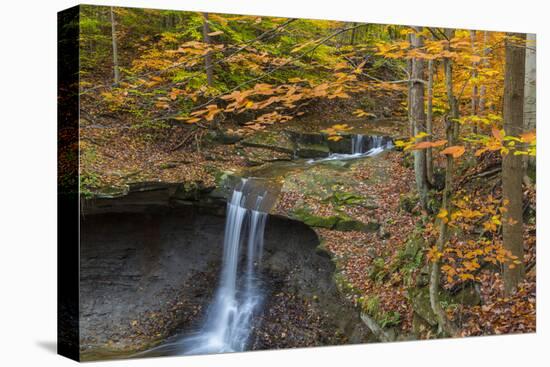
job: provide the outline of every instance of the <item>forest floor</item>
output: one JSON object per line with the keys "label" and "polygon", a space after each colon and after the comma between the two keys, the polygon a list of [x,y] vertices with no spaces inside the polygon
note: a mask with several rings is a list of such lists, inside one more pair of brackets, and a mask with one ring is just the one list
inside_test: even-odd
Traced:
{"label": "forest floor", "polygon": [[[308,220],[325,219],[335,215],[352,220],[351,228],[344,230],[324,226],[314,226],[325,248],[335,256],[339,267],[341,287],[352,301],[369,313],[383,326],[395,328],[400,335],[410,335],[416,330],[416,338],[436,337],[429,323],[418,329],[415,325],[415,302],[410,290],[422,284],[428,270],[423,257],[427,247],[414,239],[422,238],[422,214],[418,207],[407,208],[403,201],[414,191],[414,173],[403,153],[391,151],[377,157],[357,160],[344,168],[332,165],[316,166],[288,175],[275,213],[297,218],[299,210],[307,209]],[[107,188],[119,187],[132,182],[145,182],[190,183],[204,187],[215,187],[218,172],[241,172],[257,166],[269,167],[272,161],[289,161],[293,159],[287,152],[247,147],[235,142],[221,142],[204,130],[179,123],[160,128],[152,127],[133,128],[120,122],[106,119],[100,122],[84,121],[80,129],[82,150],[81,167],[83,193],[92,193]],[[529,240],[526,244],[528,273],[526,280],[512,298],[504,298],[499,274],[492,269],[481,270],[478,288],[481,302],[471,305],[458,305],[448,314],[460,324],[461,335],[486,335],[516,332],[535,332],[535,222],[526,226]],[[352,103],[342,106],[328,103],[314,108],[302,117],[288,123],[268,126],[266,130],[276,133],[282,130],[319,131],[337,123],[345,123],[362,133],[389,135],[396,138],[407,134],[407,127],[401,114],[391,123],[387,123],[383,115],[386,111],[378,110],[379,122],[370,122],[350,116],[356,105]],[[329,180],[308,192],[308,180],[331,176],[343,178],[336,184]],[[477,191],[485,191],[494,189],[493,182],[479,180],[471,185],[477,185]],[[356,223],[377,223],[373,230],[353,230]],[[525,195],[534,209],[535,192],[533,188],[526,188]],[[240,125],[223,122],[225,131],[237,131]],[[381,101],[378,105],[391,106],[393,101]],[[338,197],[335,192],[348,193],[348,196]],[[392,116],[399,107],[393,106]]]}

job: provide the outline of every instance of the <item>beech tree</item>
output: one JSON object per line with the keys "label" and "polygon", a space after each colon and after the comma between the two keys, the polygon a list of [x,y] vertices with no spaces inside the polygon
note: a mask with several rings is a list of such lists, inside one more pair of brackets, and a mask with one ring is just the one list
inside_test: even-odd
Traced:
{"label": "beech tree", "polygon": [[[536,128],[536,34],[527,34],[526,39],[525,73],[525,83],[524,116],[524,127],[525,131],[530,131]],[[530,170],[534,170],[535,166],[535,157],[531,156],[525,160],[526,165]]]}
{"label": "beech tree", "polygon": [[[505,248],[518,258],[519,263],[504,266],[503,276],[505,291],[509,294],[513,292],[524,276],[523,255],[523,220],[522,215],[523,209],[522,176],[522,156],[509,152],[502,158],[502,177],[503,199],[507,204],[503,219],[503,243]],[[504,131],[507,136],[519,136],[523,133],[524,113],[525,61],[525,34],[508,33],[505,42],[506,51],[504,83],[503,109]]]}
{"label": "beech tree", "polygon": [[[419,57],[412,57],[411,73],[410,92],[411,114],[414,136],[426,134],[426,118],[424,106],[424,60]],[[426,150],[416,150],[414,153],[414,162],[416,183],[419,194],[421,206],[425,211],[427,208],[427,196],[428,188],[427,175],[426,154]],[[422,29],[419,27],[414,27],[415,33],[411,33],[411,45],[413,49],[421,49],[424,45],[423,36],[421,35]]]}

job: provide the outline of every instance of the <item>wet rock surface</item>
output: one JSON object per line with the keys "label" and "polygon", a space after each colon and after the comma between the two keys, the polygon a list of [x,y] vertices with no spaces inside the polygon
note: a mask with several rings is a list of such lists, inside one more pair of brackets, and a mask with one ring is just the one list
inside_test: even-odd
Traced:
{"label": "wet rock surface", "polygon": [[[145,208],[140,212],[91,214],[83,216],[81,223],[82,238],[81,249],[81,350],[83,359],[91,360],[103,357],[127,357],[138,351],[157,345],[170,336],[181,335],[194,331],[199,326],[218,283],[225,217],[205,213],[198,208],[190,206],[177,208]],[[250,344],[250,349],[266,349],[339,344],[351,338],[358,342],[365,341],[366,333],[352,307],[341,298],[333,280],[335,267],[327,253],[318,249],[319,241],[316,234],[305,224],[270,215],[266,229],[264,254],[261,267],[267,295],[263,310],[255,322]]]}

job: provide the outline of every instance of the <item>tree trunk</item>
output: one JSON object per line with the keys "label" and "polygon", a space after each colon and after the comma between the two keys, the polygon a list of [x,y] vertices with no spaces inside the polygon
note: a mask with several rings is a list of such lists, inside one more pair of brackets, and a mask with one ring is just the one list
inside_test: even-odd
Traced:
{"label": "tree trunk", "polygon": [[[453,119],[458,119],[459,117],[458,102],[454,94],[453,89],[453,83],[452,60],[449,58],[444,58],[445,75],[446,83],[446,89],[447,95],[449,102],[450,112],[449,116]],[[445,33],[449,41],[445,48],[446,50],[451,51],[450,40],[454,37],[455,31],[451,29],[446,29]],[[459,125],[456,120],[452,121],[453,131],[453,137],[454,141],[458,141],[459,133]]]}
{"label": "tree trunk", "polygon": [[[412,110],[411,92],[412,88],[412,59],[408,59],[407,62],[407,70],[409,82],[408,85],[408,99],[407,104],[408,102],[407,108],[409,124],[409,133],[412,138],[415,135],[414,130],[414,124],[411,112]],[[412,36],[413,35],[409,34],[407,36],[408,40],[412,47]]]}
{"label": "tree trunk", "polygon": [[[438,321],[439,328],[452,337],[457,336],[458,332],[453,324],[449,321],[445,312],[441,306],[439,297],[440,281],[440,261],[437,257],[432,264],[430,278],[430,285],[429,290],[431,307]],[[446,57],[444,60],[445,77],[445,81],[450,113],[445,119],[446,136],[448,141],[448,146],[452,146],[456,144],[458,131],[456,127],[459,114],[457,103],[453,91],[453,81],[451,61]],[[445,184],[441,209],[451,213],[452,183],[454,163],[452,155],[446,155],[446,161]],[[443,253],[448,240],[448,224],[441,219],[439,235],[437,243],[437,252]],[[454,31],[450,30],[446,30],[446,34],[449,40],[453,37]]]}
{"label": "tree trunk", "polygon": [[[523,236],[522,201],[523,197],[522,188],[522,157],[511,152],[503,156],[502,165],[502,177],[503,199],[508,202],[507,209],[503,215],[503,240],[504,248],[510,251],[512,255],[517,256],[521,264],[513,266],[505,263],[503,277],[506,295],[514,292],[518,284],[524,278],[523,253]],[[504,84],[503,111],[504,128],[506,136],[517,136],[522,133],[524,114],[523,108],[524,102],[525,70],[525,45],[517,42],[525,39],[525,34],[507,33]]]}
{"label": "tree trunk", "polygon": [[[484,115],[483,114],[485,110],[486,102],[486,87],[487,86],[483,85],[480,87],[479,98],[479,106],[478,111],[480,115]],[[483,58],[482,63],[483,67],[487,67],[488,63],[487,58],[489,50],[487,46],[488,40],[488,32],[484,30],[483,37],[483,53],[482,51]]]}
{"label": "tree trunk", "polygon": [[[456,328],[449,320],[444,309],[442,308],[439,297],[440,285],[440,261],[437,256],[432,262],[429,287],[430,303],[432,309],[437,319],[440,331],[444,331],[449,336],[454,337],[458,335]],[[451,211],[452,183],[453,168],[454,164],[452,155],[446,155],[445,185],[443,193],[442,204],[441,210],[446,210],[449,214]],[[438,253],[443,253],[448,239],[448,223],[441,219],[439,235],[437,242],[437,249]],[[449,146],[454,145],[454,124],[457,124],[451,116],[445,120],[446,128],[446,133]]]}
{"label": "tree trunk", "polygon": [[[478,112],[478,89],[477,82],[475,82],[472,87],[471,104],[471,115],[476,116]],[[476,44],[476,30],[470,32],[473,55],[477,57]],[[477,73],[478,62],[473,61],[472,64],[472,78],[477,80],[478,71]],[[473,133],[477,133],[478,128],[477,123],[473,127]]]}
{"label": "tree trunk", "polygon": [[[433,81],[434,73],[434,61],[430,59],[428,62],[428,72],[427,95],[427,101],[426,124],[426,128],[428,135],[427,139],[431,141],[433,133]],[[433,186],[433,167],[432,148],[428,148],[426,151],[426,163],[427,179],[429,184]]]}
{"label": "tree trunk", "polygon": [[[207,85],[212,87],[213,83],[213,75],[212,56],[209,51],[205,56],[205,68],[207,79]],[[206,44],[210,46],[211,42],[209,34],[210,32],[208,20],[208,13],[203,13],[203,39]]]}
{"label": "tree trunk", "polygon": [[[426,133],[426,118],[424,110],[424,84],[419,81],[424,79],[424,61],[420,58],[412,58],[412,68],[411,77],[413,80],[410,91],[411,99],[411,116],[413,123],[415,136],[420,133]],[[414,165],[416,182],[422,208],[427,211],[427,195],[428,187],[427,183],[426,156],[426,149],[414,150]],[[423,37],[419,33],[423,30],[419,27],[414,27],[416,34],[412,34],[411,45],[413,49],[422,48],[424,44]]]}
{"label": "tree trunk", "polygon": [[118,59],[118,52],[116,32],[116,26],[115,17],[113,9],[113,7],[110,7],[111,30],[112,32],[112,46],[113,58],[114,80],[114,84],[118,84],[120,80],[119,66]]}
{"label": "tree trunk", "polygon": [[[526,38],[527,42],[525,68],[525,87],[524,110],[524,127],[525,131],[536,130],[536,38],[535,34],[527,34]],[[535,168],[536,162],[534,157],[530,156],[525,158],[525,168],[530,170]]]}

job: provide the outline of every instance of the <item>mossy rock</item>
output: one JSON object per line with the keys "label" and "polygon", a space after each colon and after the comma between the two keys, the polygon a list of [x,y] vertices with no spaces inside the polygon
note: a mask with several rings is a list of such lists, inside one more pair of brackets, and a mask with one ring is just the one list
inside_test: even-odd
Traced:
{"label": "mossy rock", "polygon": [[212,139],[213,140],[221,144],[225,145],[229,145],[234,144],[242,140],[243,138],[241,135],[233,133],[229,133],[225,131],[219,130],[213,134]]}
{"label": "mossy rock", "polygon": [[288,135],[283,132],[272,132],[262,131],[264,132],[259,132],[241,141],[241,144],[245,146],[264,148],[273,150],[281,152],[293,154],[294,152],[294,143],[289,139]]}
{"label": "mossy rock", "polygon": [[330,152],[328,145],[322,144],[297,144],[296,148],[295,153],[298,157],[305,158],[321,158],[329,156]]}
{"label": "mossy rock", "polygon": [[428,286],[420,289],[414,288],[409,290],[408,292],[412,307],[416,315],[420,317],[431,326],[437,326],[438,322],[434,312],[431,307],[429,292]]}
{"label": "mossy rock", "polygon": [[288,129],[286,132],[291,140],[297,145],[327,145],[327,137],[325,134],[318,132],[306,132]]}
{"label": "mossy rock", "polygon": [[341,231],[351,231],[372,232],[376,232],[380,226],[379,223],[375,222],[364,223],[351,218],[339,218],[339,219],[334,228],[335,229]]}
{"label": "mossy rock", "polygon": [[210,196],[216,198],[222,198],[228,199],[236,185],[241,182],[241,177],[231,171],[218,171],[215,175],[215,188],[210,192]]}
{"label": "mossy rock", "polygon": [[115,187],[103,187],[97,191],[92,193],[92,196],[99,199],[108,199],[119,198],[127,195],[129,191],[129,186],[127,185],[123,185],[125,186]]}
{"label": "mossy rock", "polygon": [[291,215],[292,218],[300,221],[312,227],[316,227],[332,229],[340,231],[354,231],[373,232],[377,230],[379,226],[377,222],[365,223],[361,222],[349,217],[336,215],[328,216],[318,216],[311,213],[307,208],[298,208],[293,211]]}
{"label": "mossy rock", "polygon": [[325,217],[317,216],[311,213],[307,210],[303,208],[300,208],[293,211],[292,215],[291,215],[293,219],[299,220],[308,225],[312,227],[318,227],[332,229],[334,228],[339,220],[338,216],[333,216]]}
{"label": "mossy rock", "polygon": [[350,153],[352,149],[352,135],[350,134],[340,134],[341,138],[341,139],[337,141],[333,140],[329,140],[327,143],[329,148],[331,152],[335,153],[339,153],[343,154]]}
{"label": "mossy rock", "polygon": [[415,207],[418,203],[418,195],[416,194],[405,194],[400,196],[399,203],[399,208],[404,211],[410,213],[412,213]]}
{"label": "mossy rock", "polygon": [[[431,307],[429,291],[429,287],[423,287],[421,288],[410,288],[408,291],[408,296],[411,302],[414,312],[432,326],[437,326],[437,319]],[[439,292],[440,303],[449,305],[456,304],[462,304],[472,306],[479,305],[481,301],[480,296],[473,284],[468,284],[455,294],[444,291]]]}
{"label": "mossy rock", "polygon": [[453,292],[452,298],[455,303],[459,303],[465,305],[471,306],[475,306],[481,304],[481,298],[479,292],[475,288],[474,284],[468,284],[461,289],[454,293]]}

